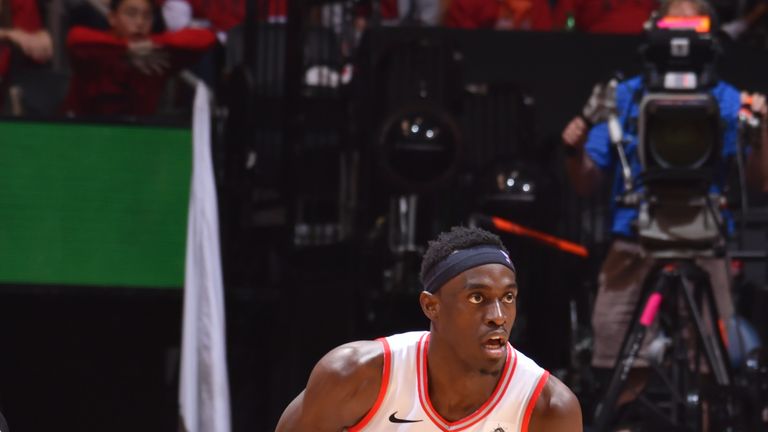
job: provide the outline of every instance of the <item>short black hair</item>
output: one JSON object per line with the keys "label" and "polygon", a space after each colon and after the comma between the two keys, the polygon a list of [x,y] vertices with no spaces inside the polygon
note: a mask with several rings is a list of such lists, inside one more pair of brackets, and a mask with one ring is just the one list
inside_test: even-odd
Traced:
{"label": "short black hair", "polygon": [[[110,11],[114,12],[118,9],[120,5],[124,0],[110,0],[109,5],[109,7]],[[150,5],[154,10],[155,3],[151,0],[146,0]]]}
{"label": "short black hair", "polygon": [[472,227],[454,226],[449,231],[443,232],[438,235],[437,239],[429,242],[428,247],[423,257],[420,272],[420,280],[423,286],[425,276],[436,265],[455,251],[482,245],[488,245],[495,246],[509,254],[501,240],[497,235],[480,228]]}
{"label": "short black hair", "polygon": [[667,15],[672,5],[678,3],[685,2],[694,4],[698,10],[700,14],[709,16],[712,20],[716,19],[716,15],[714,10],[710,3],[705,0],[667,0],[662,2],[659,8],[659,16],[663,16]]}
{"label": "short black hair", "polygon": [[708,16],[710,19],[711,26],[711,31],[716,34],[720,27],[720,22],[717,13],[710,3],[706,0],[663,0],[655,15],[657,19],[667,16],[672,5],[685,2],[693,4],[700,15]]}

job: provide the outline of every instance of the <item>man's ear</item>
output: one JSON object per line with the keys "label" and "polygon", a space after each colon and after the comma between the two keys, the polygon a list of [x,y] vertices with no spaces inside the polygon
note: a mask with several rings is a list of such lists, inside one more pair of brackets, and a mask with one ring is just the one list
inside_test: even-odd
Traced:
{"label": "man's ear", "polygon": [[110,26],[110,28],[114,29],[115,27],[116,16],[115,18],[116,11],[109,11],[106,17],[108,22]]}
{"label": "man's ear", "polygon": [[421,291],[419,299],[420,303],[423,313],[432,321],[436,320],[439,314],[440,304],[439,299],[437,295],[426,291]]}

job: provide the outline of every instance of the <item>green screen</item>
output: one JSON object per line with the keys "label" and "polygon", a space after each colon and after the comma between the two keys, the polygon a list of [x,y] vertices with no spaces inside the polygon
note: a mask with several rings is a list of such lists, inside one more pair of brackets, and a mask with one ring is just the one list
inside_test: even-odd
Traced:
{"label": "green screen", "polygon": [[191,133],[189,129],[137,126],[18,122],[0,122],[0,283],[58,284],[145,287],[180,287],[183,282],[185,237],[191,166]]}

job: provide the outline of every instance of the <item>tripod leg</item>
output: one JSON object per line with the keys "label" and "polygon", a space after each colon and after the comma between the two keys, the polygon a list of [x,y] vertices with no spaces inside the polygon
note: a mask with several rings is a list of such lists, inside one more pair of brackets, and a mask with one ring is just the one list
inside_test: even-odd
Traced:
{"label": "tripod leg", "polygon": [[[681,274],[682,291],[681,296],[686,308],[693,333],[698,345],[694,359],[694,371],[699,368],[702,355],[714,378],[715,386],[702,385],[702,378],[699,374],[699,389],[704,391],[695,397],[704,397],[696,403],[704,410],[699,413],[697,420],[715,430],[727,430],[722,427],[731,428],[738,420],[734,417],[735,411],[734,401],[730,396],[731,386],[733,379],[724,340],[717,323],[719,315],[709,275],[697,266],[688,265]],[[710,314],[710,319],[707,324],[702,314],[707,308]],[[698,297],[704,302],[697,302]]]}
{"label": "tripod leg", "polygon": [[[629,373],[635,361],[649,327],[652,325],[664,295],[668,290],[673,274],[665,269],[659,276],[653,289],[643,303],[639,303],[635,312],[634,317],[624,341],[614,368],[611,380],[605,394],[597,406],[595,412],[595,430],[599,432],[606,431],[615,414],[617,400],[626,384]],[[645,282],[644,292],[648,290],[650,283],[650,278]],[[641,295],[641,300],[645,295]]]}
{"label": "tripod leg", "polygon": [[[729,365],[726,360],[726,350],[716,323],[718,315],[711,287],[708,278],[700,278],[696,285],[687,275],[681,278],[683,285],[683,298],[689,315],[694,327],[694,332],[704,352],[704,357],[718,384],[726,387],[731,384],[731,375]],[[703,289],[712,318],[711,332],[705,332],[704,320],[695,300],[693,293],[694,289]]]}

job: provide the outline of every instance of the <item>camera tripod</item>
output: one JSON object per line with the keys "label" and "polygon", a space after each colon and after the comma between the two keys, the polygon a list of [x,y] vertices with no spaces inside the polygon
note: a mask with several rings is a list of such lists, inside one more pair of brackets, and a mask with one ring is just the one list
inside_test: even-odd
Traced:
{"label": "camera tripod", "polygon": [[[709,275],[690,258],[661,259],[644,282],[641,294],[625,337],[609,384],[595,411],[595,431],[608,431],[617,413],[617,403],[621,394],[626,388],[630,371],[638,358],[645,336],[656,322],[663,332],[671,336],[671,343],[667,345],[672,356],[658,355],[659,359],[652,361],[652,370],[656,372],[669,399],[663,402],[651,402],[641,393],[636,400],[643,404],[658,426],[671,431],[700,431],[706,421],[710,430],[732,430],[715,421],[733,416],[733,406],[727,395],[732,383],[732,375],[723,338],[717,324],[718,315]],[[707,384],[702,369],[702,359],[711,374],[715,391]],[[693,343],[694,358],[688,354]],[[706,307],[710,316],[705,318],[703,311]],[[690,333],[688,338],[682,337],[685,332]]]}

